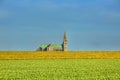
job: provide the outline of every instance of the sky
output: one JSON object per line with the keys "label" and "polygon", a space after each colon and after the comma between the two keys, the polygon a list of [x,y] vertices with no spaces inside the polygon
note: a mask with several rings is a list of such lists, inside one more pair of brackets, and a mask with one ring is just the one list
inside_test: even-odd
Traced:
{"label": "sky", "polygon": [[87,51],[106,50],[104,51],[113,50],[120,50],[120,1],[118,0],[0,0],[0,50],[15,50],[32,51],[37,49],[40,45],[44,43],[49,44],[49,43],[58,44],[62,44],[63,40],[63,35],[65,31],[67,33],[68,45],[68,49],[71,51]]}

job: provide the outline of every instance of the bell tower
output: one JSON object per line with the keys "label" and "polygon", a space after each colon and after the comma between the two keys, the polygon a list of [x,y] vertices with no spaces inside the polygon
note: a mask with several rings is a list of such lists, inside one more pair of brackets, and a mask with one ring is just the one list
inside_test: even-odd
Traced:
{"label": "bell tower", "polygon": [[68,51],[67,40],[66,32],[64,32],[63,43],[63,51]]}

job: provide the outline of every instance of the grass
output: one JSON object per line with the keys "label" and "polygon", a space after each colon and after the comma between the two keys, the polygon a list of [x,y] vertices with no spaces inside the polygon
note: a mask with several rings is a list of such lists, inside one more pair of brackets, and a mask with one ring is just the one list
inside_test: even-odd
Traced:
{"label": "grass", "polygon": [[48,59],[44,60],[40,59],[42,60],[0,60],[0,80],[120,80],[120,59]]}

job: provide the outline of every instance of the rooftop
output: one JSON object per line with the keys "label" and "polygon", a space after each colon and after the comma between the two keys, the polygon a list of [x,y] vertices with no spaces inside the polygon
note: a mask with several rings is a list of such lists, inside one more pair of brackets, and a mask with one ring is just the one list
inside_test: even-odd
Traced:
{"label": "rooftop", "polygon": [[[54,48],[62,48],[62,44],[52,44],[50,45],[53,45]],[[48,46],[51,44],[49,44],[43,44],[42,43],[41,48],[44,49]]]}

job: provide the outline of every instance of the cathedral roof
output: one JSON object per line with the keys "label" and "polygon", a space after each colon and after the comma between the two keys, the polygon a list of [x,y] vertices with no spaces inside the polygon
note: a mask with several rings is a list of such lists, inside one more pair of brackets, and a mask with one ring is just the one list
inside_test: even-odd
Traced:
{"label": "cathedral roof", "polygon": [[54,48],[62,48],[62,45],[60,44],[53,44]]}
{"label": "cathedral roof", "polygon": [[[54,48],[62,48],[62,44],[51,44]],[[50,44],[43,44],[42,43],[41,48],[44,49],[50,45]]]}
{"label": "cathedral roof", "polygon": [[41,48],[44,49],[50,44],[43,44],[42,43]]}

